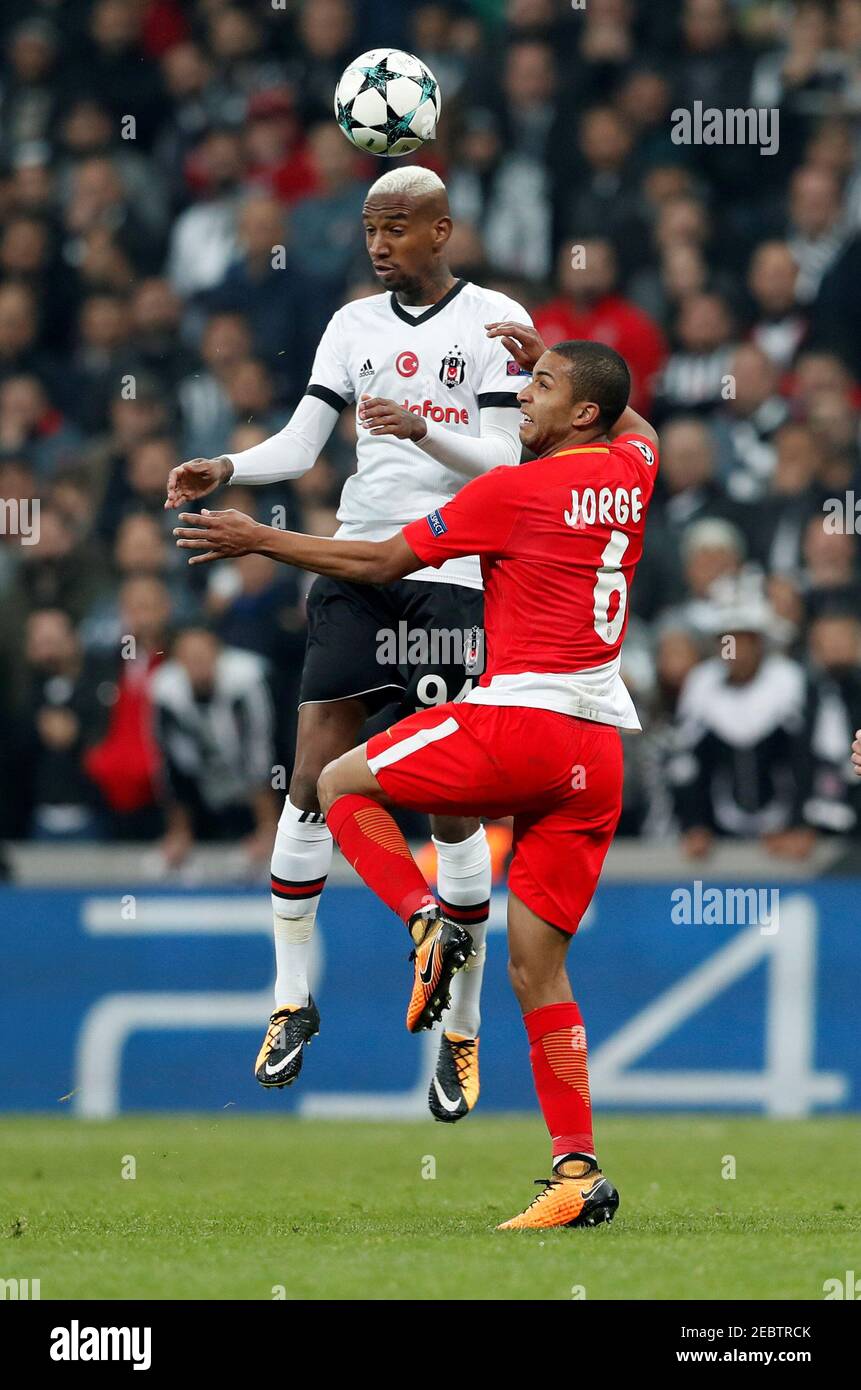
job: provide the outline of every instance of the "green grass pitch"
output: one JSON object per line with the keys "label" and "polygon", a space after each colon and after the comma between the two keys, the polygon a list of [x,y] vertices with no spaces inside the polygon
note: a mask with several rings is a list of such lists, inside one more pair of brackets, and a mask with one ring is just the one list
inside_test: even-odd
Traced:
{"label": "green grass pitch", "polygon": [[[861,1268],[861,1119],[834,1117],[788,1123],[749,1118],[598,1116],[598,1133],[604,1167],[621,1192],[621,1207],[613,1225],[592,1230],[499,1234],[493,1227],[525,1206],[535,1191],[530,1180],[548,1171],[546,1135],[538,1118],[476,1115],[459,1124],[333,1122],[221,1113],[189,1116],[133,1115],[108,1122],[8,1117],[0,1119],[0,1279],[41,1279],[41,1299],[273,1299],[282,1285],[288,1298],[375,1299],[823,1299],[823,1282]],[[735,1178],[725,1179],[729,1155],[735,1160]]]}

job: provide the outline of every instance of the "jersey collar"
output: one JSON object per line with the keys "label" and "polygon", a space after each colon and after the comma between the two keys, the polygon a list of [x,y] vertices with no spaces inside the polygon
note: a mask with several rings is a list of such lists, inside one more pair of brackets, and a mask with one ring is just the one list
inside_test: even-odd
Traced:
{"label": "jersey collar", "polygon": [[404,322],[412,326],[422,325],[445,308],[453,299],[467,284],[466,279],[459,279],[446,294],[442,299],[417,316],[409,314],[399,303],[393,291],[390,296],[390,302],[393,312]]}
{"label": "jersey collar", "polygon": [[548,458],[558,458],[567,456],[581,451],[598,452],[609,452],[609,444],[602,445],[595,443],[590,443],[578,446],[574,446],[550,456],[545,456]]}

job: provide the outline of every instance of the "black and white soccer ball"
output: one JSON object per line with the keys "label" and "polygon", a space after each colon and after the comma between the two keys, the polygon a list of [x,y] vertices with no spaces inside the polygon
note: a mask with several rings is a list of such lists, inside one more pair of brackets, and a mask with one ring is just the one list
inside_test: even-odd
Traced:
{"label": "black and white soccer ball", "polygon": [[361,150],[380,156],[396,157],[410,153],[434,137],[441,109],[439,85],[429,68],[416,56],[397,49],[377,48],[360,55],[344,71],[336,87],[334,107],[338,124],[348,139]]}

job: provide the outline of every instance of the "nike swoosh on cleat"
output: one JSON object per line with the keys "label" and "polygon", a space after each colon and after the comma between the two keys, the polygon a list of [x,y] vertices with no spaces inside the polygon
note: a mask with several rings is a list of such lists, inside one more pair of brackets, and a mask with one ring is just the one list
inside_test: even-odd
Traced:
{"label": "nike swoosh on cleat", "polygon": [[278,1063],[273,1066],[267,1061],[264,1068],[266,1075],[275,1075],[286,1067],[296,1056],[301,1050],[303,1044],[301,1041],[292,1052]]}
{"label": "nike swoosh on cleat", "polygon": [[434,956],[439,944],[439,937],[437,937],[430,951],[426,967],[420,968],[419,975],[423,984],[428,985],[431,981],[433,977]]}
{"label": "nike swoosh on cleat", "polygon": [[592,1187],[592,1188],[585,1192],[581,1188],[581,1196],[585,1200],[594,1196],[607,1182],[607,1178],[603,1178]]}
{"label": "nike swoosh on cleat", "polygon": [[433,1084],[437,1096],[442,1106],[451,1114],[460,1107],[461,1101],[460,1097],[453,1101],[450,1099],[441,1086],[436,1076],[433,1076]]}

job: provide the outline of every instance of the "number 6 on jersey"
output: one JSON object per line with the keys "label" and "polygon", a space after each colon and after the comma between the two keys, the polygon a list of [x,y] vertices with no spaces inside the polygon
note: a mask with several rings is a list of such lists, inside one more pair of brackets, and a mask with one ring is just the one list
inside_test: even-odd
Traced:
{"label": "number 6 on jersey", "polygon": [[[594,628],[600,639],[608,645],[616,644],[623,627],[627,608],[627,582],[620,566],[629,544],[629,537],[621,531],[613,530],[610,539],[602,553],[593,594]],[[613,618],[609,618],[610,602],[613,594],[619,594],[618,607]]]}

